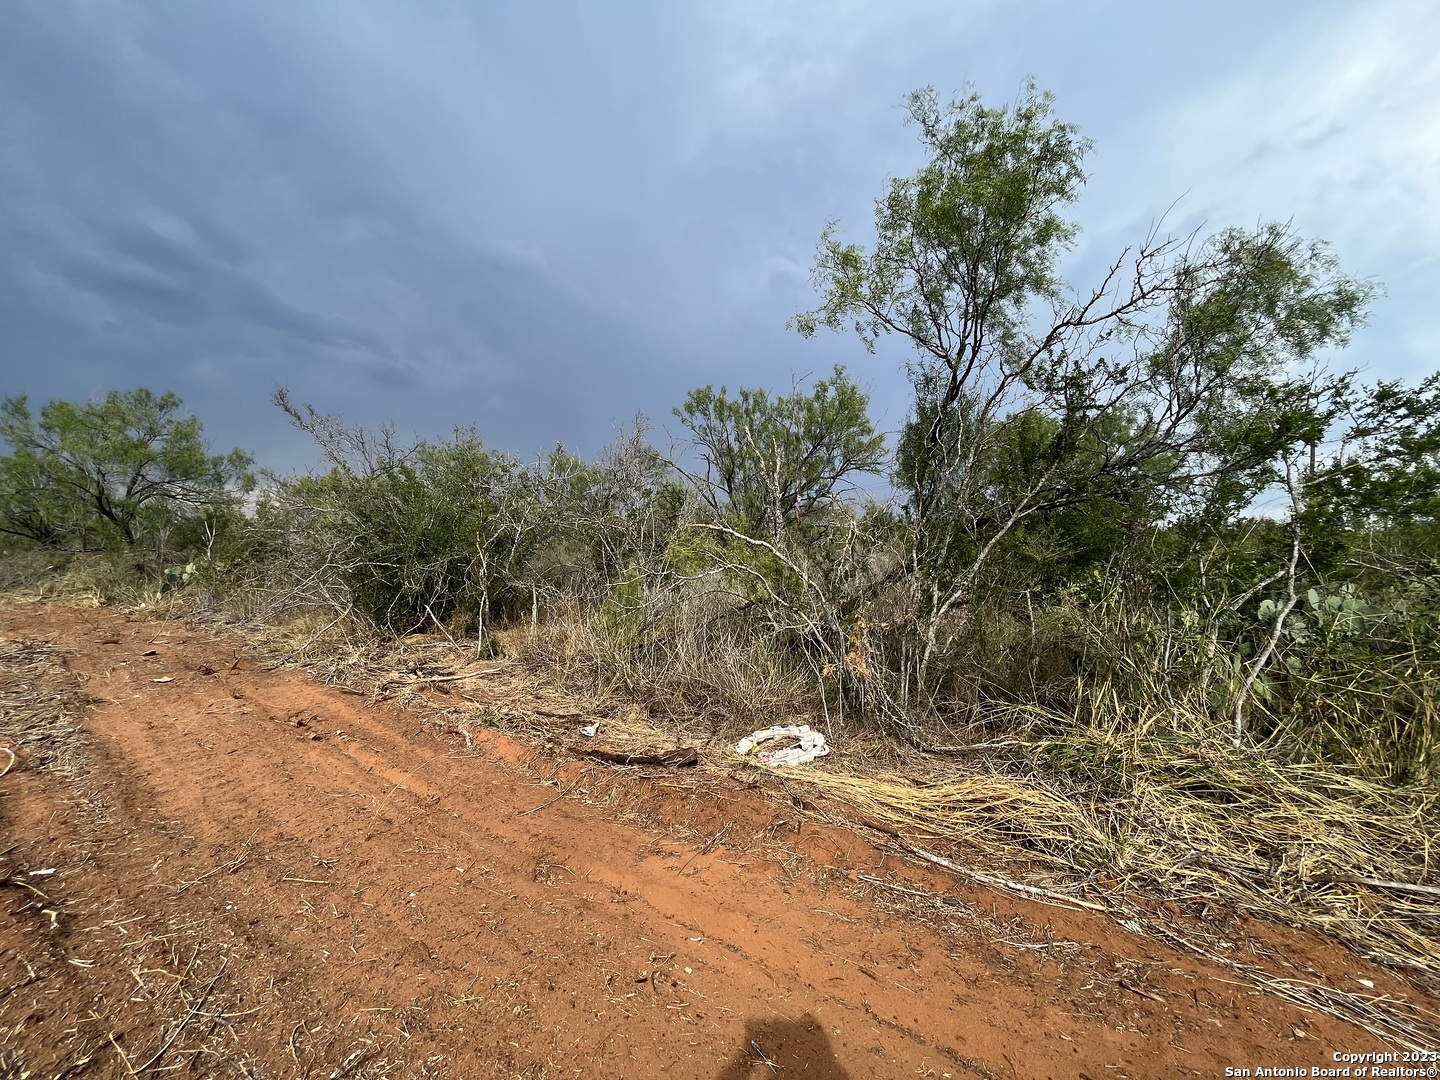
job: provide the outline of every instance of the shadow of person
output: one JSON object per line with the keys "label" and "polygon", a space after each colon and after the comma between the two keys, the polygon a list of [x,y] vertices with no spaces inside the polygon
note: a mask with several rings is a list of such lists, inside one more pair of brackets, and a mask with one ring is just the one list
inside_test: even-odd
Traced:
{"label": "shadow of person", "polygon": [[850,1080],[850,1073],[841,1066],[823,1027],[810,1014],[803,1014],[797,1022],[784,1018],[748,1021],[738,1050],[717,1075],[715,1080],[748,1080],[762,1077],[803,1075],[808,1080]]}

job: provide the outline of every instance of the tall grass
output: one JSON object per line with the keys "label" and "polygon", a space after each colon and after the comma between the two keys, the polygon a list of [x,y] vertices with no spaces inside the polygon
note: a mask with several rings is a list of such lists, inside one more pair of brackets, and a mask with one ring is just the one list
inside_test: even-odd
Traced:
{"label": "tall grass", "polygon": [[0,591],[40,600],[52,600],[87,606],[111,605],[127,607],[158,601],[165,588],[164,579],[129,560],[109,553],[60,551],[37,548],[22,548],[0,552]]}
{"label": "tall grass", "polygon": [[551,607],[532,633],[522,631],[511,638],[515,651],[528,662],[552,673],[568,686],[603,695],[624,697],[659,715],[700,723],[712,734],[728,736],[796,718],[812,721],[826,714],[816,673],[769,635],[757,635],[740,610],[742,603],[720,590],[669,590],[646,598],[646,611],[618,619],[614,608],[572,599]]}

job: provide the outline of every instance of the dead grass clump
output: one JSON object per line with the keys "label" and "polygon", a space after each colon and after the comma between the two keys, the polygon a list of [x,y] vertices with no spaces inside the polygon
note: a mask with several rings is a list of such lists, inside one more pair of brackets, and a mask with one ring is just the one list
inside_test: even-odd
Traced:
{"label": "dead grass clump", "polygon": [[[0,996],[0,1076],[22,1078],[98,1075],[121,1077],[158,1076],[183,1068],[216,1077],[255,1077],[266,1075],[235,1041],[261,1007],[246,1007],[244,977],[233,962],[236,945],[215,940],[213,926],[156,912],[135,914],[115,902],[72,895],[56,903],[65,913],[59,929],[46,923],[20,936],[12,953],[16,978]],[[11,908],[12,919],[23,911]]]}
{"label": "dead grass clump", "polygon": [[816,675],[801,668],[794,657],[776,643],[757,637],[753,627],[732,621],[733,598],[709,593],[677,596],[659,609],[653,624],[633,634],[617,632],[602,614],[577,603],[555,611],[530,634],[515,637],[514,653],[525,663],[556,678],[568,688],[599,697],[632,701],[654,714],[701,725],[712,735],[727,735],[824,712],[816,691]]}
{"label": "dead grass clump", "polygon": [[7,551],[0,558],[0,591],[31,601],[57,601],[88,607],[109,605],[127,607],[142,603],[151,596],[158,597],[160,589],[134,566],[104,553],[73,553],[38,550]]}
{"label": "dead grass clump", "polygon": [[[75,777],[83,773],[85,759],[77,718],[95,699],[81,691],[64,665],[65,651],[46,642],[28,639],[0,641],[0,739],[35,765]],[[0,762],[0,768],[9,769],[14,762]]]}
{"label": "dead grass clump", "polygon": [[[1198,746],[1160,738],[1129,738],[1096,729],[984,751],[963,763],[932,760],[924,773],[858,775],[825,768],[806,772],[807,781],[853,805],[862,818],[900,836],[943,846],[961,843],[1013,863],[1019,855],[1029,866],[1028,882],[1045,882],[1058,897],[1089,895],[1120,914],[1137,898],[1171,902],[1184,912],[1236,910],[1339,939],[1367,958],[1398,969],[1431,994],[1440,988],[1440,793],[1420,788],[1397,788],[1334,766],[1287,764],[1235,750],[1219,739]],[[1396,1038],[1418,1022],[1397,1016]],[[1440,1037],[1440,1017],[1430,1017],[1425,1032]],[[1362,1008],[1346,999],[1350,1014]]]}

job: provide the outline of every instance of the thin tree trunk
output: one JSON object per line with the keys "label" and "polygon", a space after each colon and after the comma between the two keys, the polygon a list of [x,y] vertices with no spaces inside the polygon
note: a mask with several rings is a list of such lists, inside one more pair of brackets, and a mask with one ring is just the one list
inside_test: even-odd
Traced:
{"label": "thin tree trunk", "polygon": [[1286,461],[1286,485],[1291,497],[1292,509],[1290,524],[1292,539],[1291,553],[1286,570],[1288,594],[1286,602],[1277,609],[1274,623],[1264,648],[1253,664],[1237,697],[1233,722],[1233,740],[1236,750],[1243,746],[1244,728],[1244,710],[1253,686],[1270,662],[1283,632],[1285,621],[1298,602],[1296,576],[1301,550],[1299,515],[1302,507],[1302,497],[1296,485],[1293,463]]}

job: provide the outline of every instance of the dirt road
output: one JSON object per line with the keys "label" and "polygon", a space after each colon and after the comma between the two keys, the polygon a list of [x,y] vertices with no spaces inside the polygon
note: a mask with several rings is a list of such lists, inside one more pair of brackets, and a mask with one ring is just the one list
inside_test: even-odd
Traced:
{"label": "dirt road", "polygon": [[[1258,994],[1229,975],[1096,918],[959,887],[724,773],[665,773],[578,762],[490,731],[467,741],[429,729],[418,716],[267,667],[218,630],[12,601],[0,614],[0,690],[13,705],[39,689],[52,702],[89,694],[47,740],[26,745],[0,786],[0,1076],[433,1077],[741,1078],[745,1077],[1224,1077],[1226,1067],[1328,1065],[1333,1053],[1382,1049],[1361,1031]],[[1398,981],[1342,951],[1284,931],[1265,932],[1327,978],[1402,992]]]}

